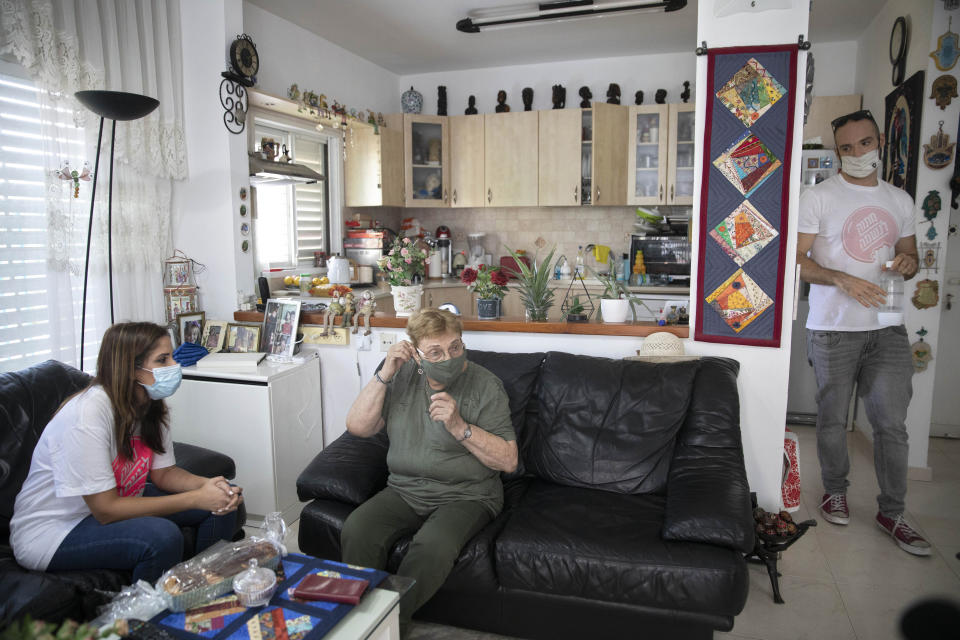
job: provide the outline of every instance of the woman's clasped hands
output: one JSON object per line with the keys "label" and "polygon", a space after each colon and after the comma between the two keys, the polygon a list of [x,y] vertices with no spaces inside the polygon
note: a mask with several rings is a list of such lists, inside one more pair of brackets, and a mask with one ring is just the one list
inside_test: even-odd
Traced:
{"label": "woman's clasped hands", "polygon": [[197,508],[208,510],[215,515],[222,515],[236,510],[243,500],[242,493],[242,488],[231,484],[224,476],[217,476],[206,480],[202,486],[197,489]]}

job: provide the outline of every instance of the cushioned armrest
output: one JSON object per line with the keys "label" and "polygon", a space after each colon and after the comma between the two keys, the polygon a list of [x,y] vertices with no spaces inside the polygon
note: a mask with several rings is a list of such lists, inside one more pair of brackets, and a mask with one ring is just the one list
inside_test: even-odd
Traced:
{"label": "cushioned armrest", "polygon": [[356,505],[361,504],[386,486],[388,471],[386,461],[388,442],[386,435],[382,432],[370,438],[361,438],[345,433],[317,455],[298,477],[297,484],[298,496],[302,502],[317,498],[334,500]]}
{"label": "cushioned armrest", "polygon": [[177,466],[199,476],[208,477],[222,476],[228,479],[233,479],[237,473],[234,460],[227,455],[199,446],[174,441],[174,450]]}
{"label": "cushioned armrest", "polygon": [[739,364],[731,360],[705,357],[694,385],[694,393],[686,420],[680,432],[668,478],[666,511],[662,537],[669,540],[711,543],[747,552],[754,547],[753,519],[739,427],[739,405],[736,381]]}

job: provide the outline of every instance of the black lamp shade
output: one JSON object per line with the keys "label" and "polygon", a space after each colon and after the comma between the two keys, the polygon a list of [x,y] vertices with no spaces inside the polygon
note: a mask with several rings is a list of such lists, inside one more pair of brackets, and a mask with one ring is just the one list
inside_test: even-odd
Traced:
{"label": "black lamp shade", "polygon": [[159,101],[152,97],[131,93],[101,90],[85,90],[74,93],[77,100],[91,111],[104,118],[123,121],[139,119],[149,114],[159,106]]}

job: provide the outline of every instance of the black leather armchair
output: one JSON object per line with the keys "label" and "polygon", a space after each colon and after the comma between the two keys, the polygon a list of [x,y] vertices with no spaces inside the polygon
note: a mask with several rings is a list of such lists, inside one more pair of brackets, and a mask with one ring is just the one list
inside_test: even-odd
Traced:
{"label": "black leather armchair", "polygon": [[[40,572],[23,569],[16,561],[9,543],[9,523],[13,513],[15,499],[28,473],[33,450],[43,430],[65,399],[88,384],[90,377],[74,368],[53,359],[23,370],[0,374],[0,630],[24,615],[53,622],[68,618],[87,620],[96,616],[96,607],[109,600],[109,595],[130,582],[130,574],[111,570],[56,572]],[[235,477],[234,461],[226,455],[189,444],[175,443],[175,454],[178,465],[198,475]],[[196,537],[195,528],[183,527],[185,549],[193,549]],[[246,509],[241,505],[235,539],[243,536],[242,526],[246,520]]]}
{"label": "black leather armchair", "polygon": [[[505,383],[521,454],[521,469],[504,479],[504,511],[465,545],[446,583],[414,617],[524,638],[712,638],[714,630],[730,630],[748,595],[748,575],[743,555],[753,548],[752,516],[740,435],[736,361],[719,358],[664,364],[580,356],[563,353],[508,354],[468,351],[468,357],[491,370]],[[306,553],[338,560],[340,556],[340,529],[351,510],[385,486],[387,439],[382,433],[366,440],[345,434],[323,450],[297,479],[300,500],[313,500],[302,510],[298,546]],[[409,537],[398,541],[388,560],[388,570],[396,570],[408,546]]]}

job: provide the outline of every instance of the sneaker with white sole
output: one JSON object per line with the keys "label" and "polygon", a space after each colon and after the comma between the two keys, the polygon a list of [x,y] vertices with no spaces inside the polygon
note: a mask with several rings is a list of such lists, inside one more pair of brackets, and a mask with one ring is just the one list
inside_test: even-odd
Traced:
{"label": "sneaker with white sole", "polygon": [[827,521],[834,524],[845,525],[849,524],[849,512],[845,494],[839,493],[831,494],[825,493],[822,498],[819,508],[822,517]]}
{"label": "sneaker with white sole", "polygon": [[877,525],[894,539],[898,546],[909,553],[920,556],[928,556],[932,553],[930,544],[905,521],[902,514],[894,518],[890,518],[878,512],[876,518]]}

